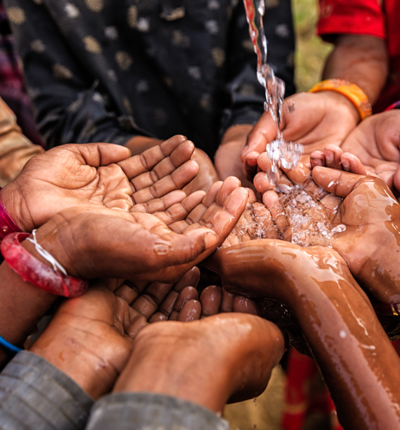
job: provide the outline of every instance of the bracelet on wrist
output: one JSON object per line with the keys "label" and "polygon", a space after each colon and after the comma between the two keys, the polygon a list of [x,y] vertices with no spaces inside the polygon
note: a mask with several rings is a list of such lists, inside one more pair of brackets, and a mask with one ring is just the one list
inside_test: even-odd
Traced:
{"label": "bracelet on wrist", "polygon": [[4,339],[4,338],[0,336],[0,345],[2,346],[9,351],[10,351],[16,354],[17,353],[23,350],[20,348],[15,346],[9,342]]}
{"label": "bracelet on wrist", "polygon": [[[21,244],[22,241],[28,238],[30,233],[12,233],[5,237],[1,244],[1,251],[5,260],[10,268],[20,276],[25,281],[51,294],[71,298],[79,296],[85,292],[88,287],[88,282],[81,279],[69,276],[59,263],[46,251],[37,243],[35,237],[32,241],[35,245],[37,251],[48,261],[52,264],[52,268],[41,262],[28,252]],[[47,254],[41,253],[40,249]]]}
{"label": "bracelet on wrist", "polygon": [[[0,244],[6,235],[16,232],[20,232],[23,230],[17,226],[8,213],[5,207],[1,202],[1,199],[0,202]],[[1,187],[0,189],[0,200],[1,198]]]}
{"label": "bracelet on wrist", "polygon": [[347,98],[355,107],[360,117],[361,121],[368,117],[372,115],[372,110],[371,105],[365,93],[356,85],[349,82],[345,80],[339,79],[329,79],[321,82],[317,84],[308,91],[311,93],[315,93],[323,91],[333,91],[341,94]]}

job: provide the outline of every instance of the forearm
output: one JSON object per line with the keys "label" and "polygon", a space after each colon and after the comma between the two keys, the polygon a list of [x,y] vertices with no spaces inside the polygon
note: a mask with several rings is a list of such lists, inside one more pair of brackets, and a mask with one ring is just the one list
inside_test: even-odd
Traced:
{"label": "forearm", "polygon": [[[56,296],[49,294],[29,283],[23,281],[21,277],[10,268],[6,262],[3,262],[0,267],[0,286],[1,290],[0,311],[0,335],[6,340],[14,345],[22,346],[27,337],[33,330],[39,320],[56,300]],[[12,354],[0,346],[0,369],[6,364],[12,356]]]}
{"label": "forearm", "polygon": [[371,104],[376,101],[386,81],[388,74],[388,56],[385,41],[376,37],[366,36],[347,35],[337,37],[335,48],[327,59],[323,73],[323,79],[344,79],[360,87],[366,94]]}
{"label": "forearm", "polygon": [[400,398],[398,391],[399,379],[399,359],[378,321],[372,308],[354,280],[339,276],[335,279],[318,283],[315,278],[311,278],[297,290],[295,304],[292,308],[329,388],[336,406],[341,423],[345,428],[360,429],[370,428],[383,429],[399,429],[400,415],[397,411]]}

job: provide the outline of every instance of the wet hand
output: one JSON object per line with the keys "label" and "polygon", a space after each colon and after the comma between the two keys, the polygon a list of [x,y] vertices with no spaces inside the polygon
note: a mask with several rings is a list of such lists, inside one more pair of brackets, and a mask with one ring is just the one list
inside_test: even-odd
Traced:
{"label": "wet hand", "polygon": [[[356,126],[359,120],[358,113],[352,104],[342,95],[329,91],[312,94],[308,93],[298,93],[285,100],[286,105],[294,104],[294,110],[289,112],[283,111],[281,129],[284,139],[289,142],[296,142],[304,145],[304,151],[303,162],[305,162],[312,151],[324,149],[327,144],[334,144],[340,146],[343,141]],[[249,136],[246,148],[243,152],[242,157],[248,177],[252,178],[257,173],[257,165],[256,161],[259,154],[265,151],[266,145],[276,137],[276,127],[269,113],[264,113],[263,117],[258,122]]]}
{"label": "wet hand", "polygon": [[354,277],[364,288],[378,300],[384,303],[400,303],[400,273],[398,263],[398,256],[400,252],[399,244],[400,206],[388,187],[381,179],[370,176],[366,177],[331,169],[317,167],[312,170],[312,177],[315,182],[329,192],[344,198],[339,212],[340,222],[346,225],[346,230],[333,236],[331,240],[333,248],[338,251],[346,261]]}

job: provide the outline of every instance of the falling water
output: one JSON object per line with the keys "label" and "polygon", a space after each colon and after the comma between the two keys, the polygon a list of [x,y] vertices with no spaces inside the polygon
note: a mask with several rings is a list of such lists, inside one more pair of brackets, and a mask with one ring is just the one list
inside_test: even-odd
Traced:
{"label": "falling water", "polygon": [[282,113],[282,109],[284,102],[285,84],[280,78],[276,77],[273,70],[267,63],[267,41],[265,35],[263,24],[263,18],[265,10],[265,0],[243,0],[244,2],[249,29],[250,36],[257,58],[257,78],[259,82],[265,89],[265,98],[264,109],[270,112],[278,127],[276,140],[268,144],[266,150],[272,162],[272,179],[276,179],[278,174],[278,167],[291,168],[296,166],[303,151],[303,145],[296,143],[287,143],[283,140],[280,128]]}

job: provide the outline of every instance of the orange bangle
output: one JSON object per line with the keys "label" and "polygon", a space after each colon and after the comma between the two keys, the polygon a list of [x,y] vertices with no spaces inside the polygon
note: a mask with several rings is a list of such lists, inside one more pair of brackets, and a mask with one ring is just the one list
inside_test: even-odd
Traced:
{"label": "orange bangle", "polygon": [[321,82],[317,84],[309,90],[310,93],[314,93],[324,91],[333,91],[341,94],[351,101],[357,110],[359,114],[361,121],[368,117],[372,114],[372,110],[371,105],[365,93],[356,85],[344,80],[340,79],[329,79]]}

